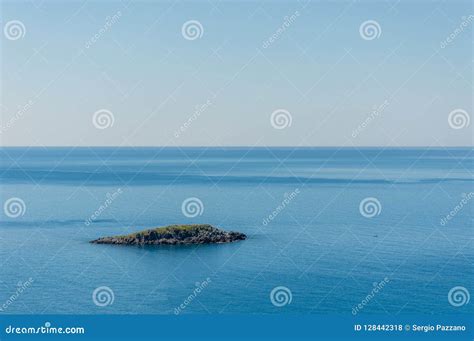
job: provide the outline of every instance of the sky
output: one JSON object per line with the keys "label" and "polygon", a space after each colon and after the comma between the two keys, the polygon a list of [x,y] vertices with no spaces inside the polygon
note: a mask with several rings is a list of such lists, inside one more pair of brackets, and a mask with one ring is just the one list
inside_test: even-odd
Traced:
{"label": "sky", "polygon": [[193,1],[68,1],[1,1],[1,110],[0,141],[3,146],[385,146],[473,146],[472,100],[473,43],[472,32],[474,21],[472,1]]}

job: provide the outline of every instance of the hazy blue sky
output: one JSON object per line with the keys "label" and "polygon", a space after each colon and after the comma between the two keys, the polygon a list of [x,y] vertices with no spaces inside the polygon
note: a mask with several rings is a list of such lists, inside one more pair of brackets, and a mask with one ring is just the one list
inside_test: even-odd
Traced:
{"label": "hazy blue sky", "polygon": [[[3,145],[241,145],[344,146],[472,145],[473,121],[453,129],[447,120],[450,112],[462,108],[471,120],[473,91],[472,83],[473,13],[471,1],[339,1],[335,2],[211,1],[190,2],[114,1],[63,2],[55,1],[2,2],[1,15],[2,32],[13,19],[20,21],[20,38],[13,32],[3,32],[1,39],[1,100],[2,118],[1,141]],[[191,41],[182,35],[183,23],[196,19],[202,26],[202,36]],[[98,130],[93,123],[94,113],[102,109],[111,111],[114,124]],[[275,130],[271,120],[272,113],[279,109],[285,109],[291,117],[291,125]],[[375,38],[360,33],[360,25],[368,20],[376,21],[380,28]],[[267,41],[274,34],[275,42]]]}

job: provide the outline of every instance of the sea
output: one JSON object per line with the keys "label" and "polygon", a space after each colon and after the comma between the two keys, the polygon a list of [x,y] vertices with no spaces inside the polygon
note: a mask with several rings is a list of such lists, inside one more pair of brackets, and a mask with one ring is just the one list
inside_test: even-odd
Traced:
{"label": "sea", "polygon": [[[473,209],[474,205],[473,148],[268,148],[230,147],[226,148],[96,147],[2,147],[0,151],[0,314],[340,314],[344,315],[422,313],[431,314],[474,313],[474,304],[468,300],[474,291]],[[100,237],[124,234],[172,224],[210,224],[221,229],[246,233],[247,240],[226,244],[175,246],[150,246],[96,245],[88,242]]]}

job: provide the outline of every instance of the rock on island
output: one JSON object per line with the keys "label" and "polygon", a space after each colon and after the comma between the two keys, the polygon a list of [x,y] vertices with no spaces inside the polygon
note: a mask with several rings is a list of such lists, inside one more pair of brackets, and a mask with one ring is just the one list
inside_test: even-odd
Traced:
{"label": "rock on island", "polygon": [[172,245],[195,244],[227,243],[246,239],[246,235],[242,233],[221,230],[207,224],[196,224],[192,225],[174,225],[144,230],[126,235],[122,235],[100,238],[89,242],[95,244],[112,244],[135,245]]}

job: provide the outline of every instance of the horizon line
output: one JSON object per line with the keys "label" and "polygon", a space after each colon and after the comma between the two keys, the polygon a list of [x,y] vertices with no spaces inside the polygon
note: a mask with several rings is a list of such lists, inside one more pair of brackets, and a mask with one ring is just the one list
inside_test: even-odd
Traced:
{"label": "horizon line", "polygon": [[82,145],[78,146],[70,145],[50,145],[38,146],[18,145],[4,146],[0,145],[0,148],[246,148],[250,149],[267,148],[302,148],[300,149],[309,148],[348,148],[354,149],[361,148],[380,148],[390,149],[413,148],[422,148],[426,149],[431,148],[433,149],[438,148],[474,148],[474,145],[442,146],[411,145],[409,146],[380,146],[376,145],[356,146],[287,146],[283,145],[267,146],[235,145],[219,146],[209,146],[203,145],[197,146],[185,145],[181,146],[145,145],[130,146],[108,145]]}

